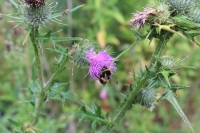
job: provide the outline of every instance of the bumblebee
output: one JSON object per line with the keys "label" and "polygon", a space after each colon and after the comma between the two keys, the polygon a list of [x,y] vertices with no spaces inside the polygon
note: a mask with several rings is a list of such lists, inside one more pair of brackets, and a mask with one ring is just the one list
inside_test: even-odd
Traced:
{"label": "bumblebee", "polygon": [[110,69],[104,66],[102,69],[101,75],[98,77],[99,81],[102,85],[106,85],[106,83],[107,83],[112,79],[113,82],[114,80],[116,84],[117,82],[117,80],[116,80],[111,76],[112,74]]}

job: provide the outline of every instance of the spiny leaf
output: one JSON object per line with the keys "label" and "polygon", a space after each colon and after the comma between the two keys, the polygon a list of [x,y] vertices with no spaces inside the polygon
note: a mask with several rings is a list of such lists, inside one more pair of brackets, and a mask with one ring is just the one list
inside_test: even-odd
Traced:
{"label": "spiny leaf", "polygon": [[69,92],[69,87],[70,83],[55,83],[51,86],[50,91],[48,96],[49,98],[57,96],[61,97],[61,99],[63,103],[67,100],[70,100],[78,104],[87,108],[88,108],[88,106],[77,98],[75,96],[70,90]]}
{"label": "spiny leaf", "polygon": [[146,35],[142,35],[142,34],[137,31],[139,30],[132,29],[133,34],[137,37],[137,40],[142,40],[146,38]]}
{"label": "spiny leaf", "polygon": [[83,40],[83,38],[77,37],[55,37],[55,35],[59,32],[56,32],[52,33],[51,30],[50,31],[44,34],[38,34],[36,38],[36,40],[41,41],[46,41],[50,40],[53,45],[54,45],[55,47],[56,43],[62,42],[73,41],[78,41]]}
{"label": "spiny leaf", "polygon": [[8,119],[9,122],[18,127],[21,126],[21,122],[11,119]]}
{"label": "spiny leaf", "polygon": [[159,99],[158,97],[157,103],[158,102],[162,101],[165,97],[167,93],[166,91],[163,95],[162,93],[162,95]]}
{"label": "spiny leaf", "polygon": [[93,102],[92,107],[93,112],[96,112],[97,108],[97,107]]}
{"label": "spiny leaf", "polygon": [[148,85],[146,88],[148,91],[148,89],[157,88],[159,85],[159,81],[157,80],[152,80]]}
{"label": "spiny leaf", "polygon": [[78,121],[77,127],[78,126],[84,121],[85,117],[86,116],[82,116]]}
{"label": "spiny leaf", "polygon": [[187,17],[180,14],[181,15],[178,15],[174,17],[171,18],[175,21],[176,24],[185,28],[191,28],[189,29],[200,27],[200,24],[192,22],[193,21],[188,20],[188,18]]}
{"label": "spiny leaf", "polygon": [[101,117],[101,107],[99,105],[96,111],[96,115],[100,117]]}
{"label": "spiny leaf", "polygon": [[[134,91],[135,87],[131,84],[129,86],[130,91]],[[126,97],[127,97],[127,96],[126,95]]]}
{"label": "spiny leaf", "polygon": [[18,9],[18,4],[14,1],[16,0],[9,0],[15,7],[16,8]]}
{"label": "spiny leaf", "polygon": [[142,40],[137,39],[139,40],[137,40],[132,44],[130,45],[132,46],[130,46],[116,57],[115,58],[111,63],[112,64],[116,61],[123,55],[127,52],[134,46],[140,42]]}
{"label": "spiny leaf", "polygon": [[127,95],[122,93],[119,93],[124,97],[122,98],[127,99]]}
{"label": "spiny leaf", "polygon": [[184,31],[183,34],[188,37],[191,41],[195,43],[199,46],[200,46],[200,44],[195,40],[195,36],[196,36],[200,35],[200,32],[198,31],[193,31],[189,30],[191,31]]}
{"label": "spiny leaf", "polygon": [[93,131],[95,130],[97,123],[97,121],[93,121],[91,124],[91,127]]}
{"label": "spiny leaf", "polygon": [[176,110],[180,116],[190,129],[193,133],[194,133],[194,130],[192,126],[185,115],[178,103],[175,97],[174,98],[174,93],[170,90],[169,89],[166,95],[166,98],[173,106]]}
{"label": "spiny leaf", "polygon": [[84,107],[88,108],[88,106],[77,98],[71,94],[67,94],[69,95],[65,95],[65,98],[69,100],[73,101],[79,104],[80,105],[84,106]]}
{"label": "spiny leaf", "polygon": [[[51,18],[53,19],[58,17],[63,16],[63,12],[59,13],[57,13],[53,14]],[[72,12],[85,5],[83,4],[84,5],[80,5],[72,9],[70,9],[67,13],[67,14]]]}
{"label": "spiny leaf", "polygon": [[77,6],[74,8],[69,10],[68,13],[70,13],[82,7],[83,6],[85,5],[83,4],[78,6]]}
{"label": "spiny leaf", "polygon": [[184,68],[189,69],[197,69],[195,67],[191,66],[177,66],[172,68],[177,69]]}
{"label": "spiny leaf", "polygon": [[179,65],[183,63],[181,62],[183,62],[190,56],[187,56],[185,57],[176,63],[176,65]]}
{"label": "spiny leaf", "polygon": [[50,39],[52,44],[55,45],[57,43],[61,42],[74,41],[79,41],[83,39],[84,38],[76,37],[53,37]]}
{"label": "spiny leaf", "polygon": [[169,76],[170,71],[162,70],[161,74],[162,74],[167,83],[169,87],[170,89],[171,87],[168,76]]}
{"label": "spiny leaf", "polygon": [[26,35],[22,44],[22,47],[28,38],[32,30],[33,29],[29,29],[27,35]]}
{"label": "spiny leaf", "polygon": [[177,84],[171,84],[171,89],[174,90],[183,89],[191,87],[189,86]]}
{"label": "spiny leaf", "polygon": [[[98,116],[95,112],[87,111],[85,107],[83,107],[78,111],[73,114],[79,117],[81,117],[81,122],[84,120],[89,120],[93,122],[94,121],[96,121],[96,123],[101,123],[102,125],[106,125],[110,122],[107,121],[109,120],[102,117],[99,117],[99,115]],[[102,114],[100,116],[106,116]]]}

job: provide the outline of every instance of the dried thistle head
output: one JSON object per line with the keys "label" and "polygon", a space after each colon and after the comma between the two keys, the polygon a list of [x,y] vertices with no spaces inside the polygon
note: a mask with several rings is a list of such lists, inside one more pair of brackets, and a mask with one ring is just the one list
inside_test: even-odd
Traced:
{"label": "dried thistle head", "polygon": [[153,25],[151,24],[157,23],[161,24],[166,22],[169,18],[171,14],[170,10],[169,12],[169,8],[168,4],[161,2],[157,2],[157,3],[150,7],[146,7],[143,12],[138,12],[134,14],[134,18],[130,20],[130,26],[132,26],[136,25],[136,28],[139,29],[144,26],[145,22],[147,24]]}
{"label": "dried thistle head", "polygon": [[38,8],[45,5],[45,1],[43,0],[25,0],[25,3],[31,8]]}
{"label": "dried thistle head", "polygon": [[156,9],[154,9],[150,7],[145,7],[143,12],[138,12],[134,14],[134,18],[130,20],[130,26],[132,26],[136,25],[136,28],[139,29],[144,26],[145,22],[149,19],[150,16],[155,14],[156,13]]}

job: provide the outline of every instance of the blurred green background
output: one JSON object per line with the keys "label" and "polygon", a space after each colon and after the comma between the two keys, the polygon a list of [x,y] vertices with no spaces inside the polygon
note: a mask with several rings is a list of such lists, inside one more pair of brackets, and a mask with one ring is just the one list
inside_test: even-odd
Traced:
{"label": "blurred green background", "polygon": [[[126,0],[127,1],[117,0],[54,0],[58,2],[57,11],[61,12],[65,9],[70,9],[81,4],[85,4],[85,6],[66,16],[61,17],[62,22],[69,26],[60,25],[56,23],[50,23],[39,30],[44,33],[49,31],[50,29],[55,32],[63,29],[57,36],[64,37],[72,36],[82,37],[99,43],[101,47],[111,46],[110,52],[112,52],[115,57],[134,42],[135,38],[129,27],[129,20],[133,17],[132,13],[143,10],[148,1]],[[33,50],[29,39],[23,46],[21,45],[26,34],[25,26],[21,25],[15,28],[16,23],[10,23],[11,19],[3,16],[0,20],[0,133],[7,133],[14,132],[14,126],[8,120],[9,118],[24,122],[30,120],[33,109],[33,107],[29,102],[32,98],[29,88],[31,83],[33,55]],[[115,76],[119,83],[117,84],[109,83],[103,88],[98,82],[94,81],[88,76],[84,78],[88,71],[87,69],[82,69],[75,67],[72,75],[73,64],[67,63],[66,70],[61,73],[56,80],[62,82],[71,82],[70,88],[76,95],[79,99],[90,106],[94,102],[101,106],[105,112],[109,111],[111,116],[115,111],[120,102],[123,98],[120,93],[124,93],[128,92],[127,84],[134,82],[130,74],[133,70],[137,73],[141,59],[143,67],[149,64],[151,55],[155,48],[156,41],[153,41],[149,47],[149,41],[146,40],[133,48],[119,59],[117,63],[117,69]],[[188,60],[183,65],[195,66],[197,70],[187,69],[181,69],[178,73],[179,76],[174,77],[171,81],[175,83],[184,84],[192,87],[177,92],[177,98],[180,105],[193,126],[196,132],[200,131],[200,65],[200,49],[186,40],[175,34],[167,45],[165,53],[174,56],[177,61],[189,54]],[[126,115],[114,129],[114,132],[119,133],[190,133],[189,129],[174,109],[168,102],[161,101],[152,112],[139,105],[134,105],[132,109],[126,113]],[[87,133],[91,132],[89,122],[84,122],[78,126],[78,118],[66,117],[81,107],[73,102],[67,101],[64,105],[59,99],[54,99],[46,102],[36,127],[43,130],[37,132],[50,133]],[[45,74],[46,79],[50,76],[56,65],[55,59],[58,55],[45,49],[53,46],[47,43],[42,49],[42,60],[44,64]],[[7,14],[12,14],[18,12],[8,0],[0,0],[0,13]],[[98,96],[102,90],[107,91],[109,97],[102,99]],[[77,42],[60,43],[61,46],[71,48],[72,44]],[[140,31],[145,33],[145,29]]]}

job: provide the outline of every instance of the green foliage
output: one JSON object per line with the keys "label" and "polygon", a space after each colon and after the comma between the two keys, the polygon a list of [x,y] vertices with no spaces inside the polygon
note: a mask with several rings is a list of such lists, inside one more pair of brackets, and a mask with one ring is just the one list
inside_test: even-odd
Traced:
{"label": "green foliage", "polygon": [[[46,25],[39,29],[40,32],[36,35],[37,46],[43,63],[44,73],[44,78],[46,91],[41,93],[42,87],[38,78],[36,61],[32,61],[34,55],[28,39],[21,45],[25,37],[20,27],[17,34],[14,34],[10,27],[16,26],[6,22],[6,15],[0,21],[2,27],[0,31],[2,44],[6,43],[2,40],[8,40],[12,42],[10,52],[6,50],[6,46],[0,45],[0,57],[1,66],[0,77],[1,82],[0,97],[0,132],[22,132],[21,129],[28,129],[30,133],[32,129],[36,132],[71,132],[70,128],[72,127],[78,132],[91,132],[91,130],[98,132],[102,132],[114,125],[113,132],[148,132],[152,133],[157,132],[184,133],[188,132],[187,128],[182,124],[180,120],[167,103],[161,101],[167,98],[167,90],[171,90],[172,97],[176,93],[179,97],[179,103],[184,109],[193,126],[195,131],[198,131],[199,119],[199,100],[198,95],[199,67],[195,70],[184,68],[194,68],[192,66],[199,66],[198,62],[200,61],[198,54],[200,50],[193,44],[187,44],[186,40],[174,35],[172,39],[171,36],[179,32],[193,42],[197,43],[199,34],[197,21],[189,21],[193,18],[180,13],[180,17],[176,16],[171,17],[169,21],[164,21],[168,30],[153,25],[153,29],[148,29],[147,33],[142,30],[139,31],[132,29],[133,35],[127,25],[128,21],[132,15],[129,13],[141,10],[146,1],[118,1],[114,0],[106,1],[94,1],[90,0],[84,1],[73,1],[73,5],[81,5],[74,8],[68,7],[65,0],[57,1],[60,13],[53,13],[52,18],[62,17],[64,23],[69,24],[66,27],[52,23]],[[114,76],[119,80],[118,86],[109,82],[104,88],[108,93],[108,97],[103,100],[99,99],[99,92],[102,88],[87,77],[84,78],[88,70],[73,68],[69,61],[74,59],[70,56],[77,50],[70,49],[72,44],[78,44],[84,38],[88,38],[91,40],[97,40],[101,47],[105,47],[105,44],[111,45],[114,52],[115,60],[119,60],[117,64],[118,69]],[[171,67],[167,67],[161,63],[162,52],[158,55],[153,54],[154,62],[152,65],[148,66],[152,52],[157,42],[152,38],[163,39],[159,36],[167,37],[170,34],[171,39],[163,50],[168,49],[163,53],[173,56],[175,60],[180,60]],[[155,90],[160,93],[160,99],[156,100],[163,106],[158,106],[151,112],[146,111],[140,106],[133,104],[134,94],[141,104],[144,99],[135,92],[142,91],[141,87],[147,91]],[[27,123],[31,121],[36,101],[42,95],[42,105],[35,126],[27,128]],[[122,116],[127,115],[122,119],[114,122],[116,113],[123,109],[128,100],[132,102],[128,106],[129,111],[124,111]],[[0,2],[1,10],[4,14],[17,12],[2,1]],[[181,110],[177,111],[191,129],[191,126]],[[70,12],[83,5],[82,4],[86,5],[73,13],[73,19],[69,18]],[[16,18],[18,23],[23,23],[22,19],[14,15],[7,15],[12,18]],[[135,72],[140,71],[139,74],[134,74],[131,78],[128,74],[134,68]],[[73,32],[70,36],[81,36],[79,37],[65,37],[69,32],[71,28]],[[68,114],[74,114],[78,117],[71,119]],[[64,9],[69,9],[68,13],[62,14]],[[179,25],[170,27],[168,25],[169,23]],[[180,109],[178,104],[176,103],[175,109]],[[125,98],[119,97],[121,92]],[[89,107],[94,102],[98,104]],[[124,101],[118,108],[120,101]],[[186,60],[188,53],[190,55],[187,61]],[[140,55],[141,66],[138,60]],[[144,26],[145,30],[150,27]],[[77,111],[80,106],[83,108]],[[87,122],[81,123],[84,119]],[[109,112],[109,116],[104,112]],[[60,28],[65,28],[61,31],[60,32]],[[9,0],[14,4],[16,2]],[[184,66],[181,64],[184,60]],[[59,31],[54,33],[51,31]],[[27,33],[27,37],[31,34]],[[128,88],[126,84],[130,84]],[[169,116],[168,111],[171,111]]]}
{"label": "green foliage", "polygon": [[90,125],[93,132],[94,130],[95,132],[97,124],[100,124],[101,126],[101,130],[104,130],[106,126],[107,127],[111,126],[115,123],[111,121],[109,117],[109,116],[108,112],[107,114],[103,114],[101,110],[101,107],[100,106],[96,106],[93,102],[92,107],[92,109],[88,111],[87,111],[85,107],[83,107],[78,111],[74,113],[74,115],[79,117],[80,118],[78,122],[78,124],[82,123],[84,120],[88,120],[92,122],[91,123]]}
{"label": "green foliage", "polygon": [[167,94],[166,93],[166,98],[173,106],[176,110],[180,116],[191,130],[193,133],[194,133],[194,130],[192,126],[185,115],[178,103],[175,97],[174,96],[173,92],[170,90],[166,92]]}

